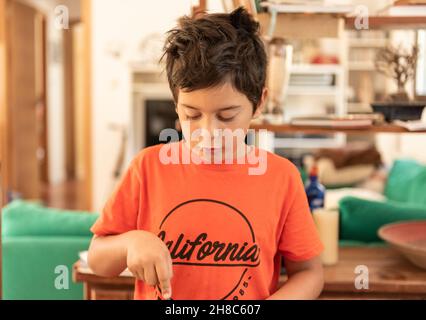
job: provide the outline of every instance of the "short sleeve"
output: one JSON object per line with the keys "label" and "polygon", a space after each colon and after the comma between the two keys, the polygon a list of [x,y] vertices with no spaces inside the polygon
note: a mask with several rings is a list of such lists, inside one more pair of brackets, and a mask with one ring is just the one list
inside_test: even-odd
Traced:
{"label": "short sleeve", "polygon": [[104,207],[100,216],[92,227],[91,230],[93,234],[101,236],[120,234],[137,229],[137,221],[139,212],[139,208],[141,189],[142,184],[138,167],[134,159],[121,178],[115,189],[108,199]]}
{"label": "short sleeve", "polygon": [[308,260],[317,256],[323,251],[323,245],[319,237],[310,209],[302,180],[298,170],[295,166],[291,174],[291,178],[287,194],[289,194],[288,205],[283,206],[285,218],[281,234],[279,241],[278,250],[283,257],[295,261],[299,261]]}

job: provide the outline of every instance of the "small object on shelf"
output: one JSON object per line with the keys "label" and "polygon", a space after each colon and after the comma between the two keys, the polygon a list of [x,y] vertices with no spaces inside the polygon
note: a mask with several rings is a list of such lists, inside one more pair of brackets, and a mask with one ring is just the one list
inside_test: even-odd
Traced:
{"label": "small object on shelf", "polygon": [[283,108],[284,100],[286,96],[288,88],[292,59],[293,47],[283,39],[279,38],[273,38],[268,45],[268,57],[269,61],[267,79],[267,84],[269,91],[269,98],[267,106],[267,114],[271,114],[273,118],[281,118],[281,123],[284,112]]}
{"label": "small object on shelf", "polygon": [[291,120],[291,124],[297,126],[329,127],[338,128],[342,127],[349,128],[364,128],[373,125],[374,120],[368,117],[365,117],[354,115],[339,116],[333,115],[317,115],[319,116],[296,117]]}
{"label": "small object on shelf", "polygon": [[314,64],[339,64],[339,59],[337,56],[331,55],[319,54],[315,56],[312,59],[311,63]]}
{"label": "small object on shelf", "polygon": [[405,121],[414,120],[418,120],[421,118],[423,110],[426,105],[426,102],[417,101],[403,101],[399,102],[396,101],[392,102],[375,102],[370,104],[374,112],[381,113],[383,114],[387,122],[391,122],[395,120],[401,120]]}
{"label": "small object on shelf", "polygon": [[368,119],[373,121],[373,124],[383,124],[385,120],[383,114],[379,113],[369,112],[351,112],[346,115],[350,117],[353,119],[358,119],[356,120],[364,119]]}
{"label": "small object on shelf", "polygon": [[405,121],[395,120],[393,123],[397,125],[405,128],[410,131],[421,131],[426,130],[426,123],[425,121],[417,120],[409,121]]}
{"label": "small object on shelf", "polygon": [[415,265],[423,269],[426,269],[426,221],[412,221],[408,222],[401,222],[384,225],[379,229],[378,233],[379,237],[386,241],[394,248],[407,258],[411,262]]}
{"label": "small object on shelf", "polygon": [[[275,113],[271,112],[273,113],[266,113],[262,114],[259,118],[259,122],[257,123],[264,123],[268,124],[277,125],[281,124],[284,122],[284,118],[282,113]],[[277,110],[276,108],[273,110]]]}
{"label": "small object on shelf", "polygon": [[386,76],[394,80],[397,86],[397,91],[389,96],[390,100],[397,102],[408,101],[410,100],[405,88],[407,83],[414,78],[418,54],[419,50],[416,44],[411,49],[411,51],[407,51],[399,47],[388,46],[379,50],[376,56],[375,65],[378,71],[382,73]]}
{"label": "small object on shelf", "polygon": [[305,191],[308,199],[309,205],[311,212],[317,209],[324,208],[325,191],[325,187],[318,181],[318,169],[315,163],[310,170],[309,179],[308,183],[306,184]]}

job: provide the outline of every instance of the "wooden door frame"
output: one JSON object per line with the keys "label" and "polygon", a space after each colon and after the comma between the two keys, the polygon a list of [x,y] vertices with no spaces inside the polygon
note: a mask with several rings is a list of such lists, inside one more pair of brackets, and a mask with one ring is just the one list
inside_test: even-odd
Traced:
{"label": "wooden door frame", "polygon": [[[6,36],[6,14],[7,2],[10,0],[0,0],[0,71],[0,83],[0,266],[2,266],[2,230],[1,215],[3,206],[6,201],[6,192],[9,182],[9,167],[10,163],[9,154],[7,151],[9,148],[9,138],[7,125],[9,116],[7,92],[8,92],[7,85],[8,84],[7,77],[8,72],[7,55],[7,50],[6,45],[7,41]],[[2,267],[0,267],[0,299],[2,299]]]}
{"label": "wooden door frame", "polygon": [[92,88],[92,4],[93,4],[91,0],[80,0],[81,20],[83,26],[84,40],[84,48],[83,61],[85,74],[83,78],[83,98],[86,112],[85,117],[83,134],[85,143],[85,172],[86,206],[88,210],[92,210],[92,194],[93,196],[92,187],[93,183],[92,166],[92,96]]}
{"label": "wooden door frame", "polygon": [[42,81],[43,91],[43,95],[41,98],[44,104],[43,123],[43,131],[41,139],[39,142],[40,146],[43,148],[44,152],[43,166],[40,170],[40,178],[43,183],[47,183],[50,181],[49,174],[49,149],[48,138],[49,134],[48,119],[48,90],[47,75],[48,71],[47,58],[47,48],[48,44],[47,33],[47,20],[45,15],[43,15],[42,24],[42,41],[43,45],[42,52],[43,77]]}
{"label": "wooden door frame", "polygon": [[74,140],[75,116],[74,85],[74,69],[73,71],[74,64],[73,57],[72,28],[82,21],[79,19],[69,21],[69,28],[62,31],[63,42],[62,40],[64,78],[64,126],[65,134],[64,132],[65,160],[65,174],[67,180],[75,178],[75,160],[72,153],[75,149],[76,140]]}
{"label": "wooden door frame", "polygon": [[[11,116],[8,107],[7,87],[8,81],[8,70],[6,40],[7,35],[6,28],[6,11],[7,3],[11,0],[0,0],[0,43],[4,44],[0,49],[0,70],[4,70],[0,74],[1,79],[0,84],[0,178],[1,180],[0,209],[6,201],[6,192],[7,188],[10,184],[10,173],[12,163],[10,157],[10,151],[11,146],[9,133],[7,129],[7,119]],[[92,126],[92,96],[91,92],[92,88],[91,54],[92,28],[92,0],[80,0],[81,6],[81,21],[84,27],[84,69],[85,71],[83,89],[84,102],[86,112],[84,124],[84,135],[86,143],[85,148],[86,191],[87,199],[86,207],[91,210],[92,206],[92,143],[92,136],[91,132]]]}
{"label": "wooden door frame", "polygon": [[0,70],[4,70],[0,74],[1,79],[0,80],[0,176],[1,182],[0,209],[2,208],[4,203],[6,203],[7,198],[6,190],[10,180],[10,170],[11,162],[9,150],[10,150],[10,140],[9,131],[7,126],[9,122],[8,120],[10,116],[8,100],[8,69],[7,56],[8,54],[6,44],[7,46],[7,39],[6,24],[7,12],[6,14],[8,0],[0,0]]}

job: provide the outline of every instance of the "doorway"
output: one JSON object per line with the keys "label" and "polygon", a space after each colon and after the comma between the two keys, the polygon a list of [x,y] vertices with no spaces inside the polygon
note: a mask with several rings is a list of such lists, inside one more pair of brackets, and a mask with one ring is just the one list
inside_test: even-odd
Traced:
{"label": "doorway", "polygon": [[[30,1],[8,0],[0,0],[0,151],[1,207],[16,198],[41,201],[48,205],[73,209],[91,209],[91,161],[90,72],[90,18],[91,0],[80,0],[81,13],[79,18],[70,22],[69,29],[61,31],[61,46],[52,46],[49,29],[52,30],[52,17],[54,6],[47,11],[34,7]],[[52,79],[49,84],[49,67],[52,59],[61,64],[63,72],[63,88],[59,91],[56,86],[51,89]],[[63,100],[63,106],[51,104],[50,108],[60,108],[64,126],[52,128],[52,115],[49,111],[48,104],[52,93]],[[51,176],[52,168],[63,170],[63,178],[58,179]],[[58,134],[64,139],[52,147],[51,138]]]}
{"label": "doorway", "polygon": [[45,17],[38,11],[30,6],[18,1],[8,0],[2,0],[2,10],[4,10],[3,39],[4,52],[2,58],[5,69],[2,76],[5,81],[3,88],[2,110],[1,115],[3,123],[2,132],[7,137],[3,141],[1,160],[2,164],[3,198],[6,202],[16,197],[28,199],[38,199],[40,194],[40,184],[44,181],[48,181],[47,119],[46,104],[46,78],[45,53],[46,42],[45,35]]}

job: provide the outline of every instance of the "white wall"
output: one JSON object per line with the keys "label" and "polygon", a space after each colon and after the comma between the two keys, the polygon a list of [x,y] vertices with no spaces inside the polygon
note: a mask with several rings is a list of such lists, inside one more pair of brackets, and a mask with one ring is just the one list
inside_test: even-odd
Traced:
{"label": "white wall", "polygon": [[[92,0],[92,124],[93,194],[93,209],[98,211],[102,208],[114,185],[112,174],[119,148],[120,138],[118,133],[109,129],[109,124],[130,124],[131,96],[130,74],[129,63],[138,58],[138,47],[142,39],[146,36],[153,33],[164,33],[175,26],[177,18],[185,14],[190,14],[191,0],[160,0],[152,1],[130,0]],[[117,59],[108,53],[111,48],[120,48],[121,56]],[[126,164],[131,160],[126,159]]]}
{"label": "white wall", "polygon": [[[48,127],[49,173],[49,179],[52,184],[58,183],[65,180],[65,134],[64,129],[65,125],[64,112],[65,107],[64,100],[64,71],[62,54],[63,42],[62,31],[55,29],[54,24],[54,16],[48,16],[47,29],[48,34],[47,39],[47,85]],[[55,58],[52,55],[61,55]],[[57,58],[62,60],[56,61]]]}

